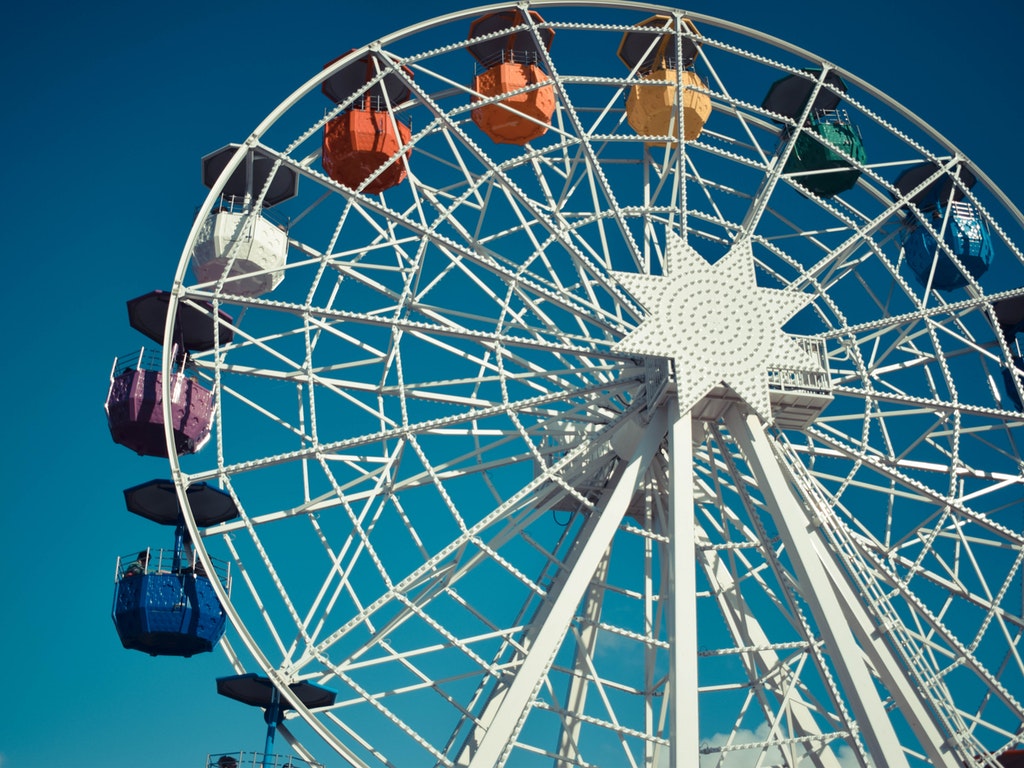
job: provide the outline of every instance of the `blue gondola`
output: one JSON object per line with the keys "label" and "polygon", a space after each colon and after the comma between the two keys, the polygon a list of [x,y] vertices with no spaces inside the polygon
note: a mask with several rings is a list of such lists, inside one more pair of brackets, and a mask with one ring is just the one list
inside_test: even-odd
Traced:
{"label": "blue gondola", "polygon": [[164,571],[162,566],[171,564],[173,557],[167,550],[147,550],[149,563],[155,572],[132,573],[124,558],[119,560],[113,610],[113,619],[123,646],[155,656],[176,656],[187,657],[212,650],[223,634],[225,627],[225,616],[209,577],[190,567]]}
{"label": "blue gondola", "polygon": [[[184,518],[178,506],[175,486],[168,480],[155,480],[124,490],[127,509],[158,524],[175,526],[174,549],[142,550],[132,563],[131,556],[118,558],[112,617],[123,647],[159,656],[189,656],[212,650],[224,633],[225,615],[210,577],[219,579],[225,590],[230,591],[230,575],[225,564],[214,561],[215,574],[206,574],[194,555],[187,557],[184,533]],[[229,494],[198,482],[186,491],[197,526],[202,527],[230,520],[238,516],[238,510]]]}
{"label": "blue gondola", "polygon": [[[961,287],[968,283],[968,274],[976,281],[990,268],[993,256],[993,244],[988,226],[969,203],[953,201],[948,207],[937,205],[930,218],[930,223],[935,232],[943,232],[943,220],[945,219],[943,241],[946,248],[939,248],[935,237],[913,217],[904,232],[902,244],[907,262],[919,282],[923,285],[931,284],[933,288],[946,291]],[[955,256],[960,266],[949,255]]]}
{"label": "blue gondola", "polygon": [[[970,203],[963,200],[976,181],[975,175],[963,163],[943,168],[934,162],[927,162],[908,168],[894,182],[894,199],[904,198],[906,215],[901,240],[906,261],[920,284],[947,291],[966,285],[971,277],[976,281],[987,271],[992,262],[994,249],[989,227]],[[943,247],[939,247],[937,239],[921,222],[927,220],[932,229],[943,238]]]}

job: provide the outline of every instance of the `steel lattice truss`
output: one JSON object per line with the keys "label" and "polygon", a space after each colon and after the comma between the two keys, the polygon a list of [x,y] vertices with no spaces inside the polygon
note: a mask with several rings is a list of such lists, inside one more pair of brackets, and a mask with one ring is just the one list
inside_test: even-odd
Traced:
{"label": "steel lattice truss", "polygon": [[[643,79],[615,56],[621,35],[656,11],[670,15],[681,39],[693,36],[675,10],[620,3],[530,4],[556,38],[541,64],[557,97],[550,130],[526,146],[494,144],[472,123],[466,33],[481,10],[442,17],[373,44],[381,74],[405,79],[409,101],[388,105],[390,120],[411,121],[407,180],[377,196],[346,188],[326,176],[319,160],[323,125],[359,99],[331,105],[313,79],[273,112],[248,141],[300,177],[298,195],[267,213],[288,218],[289,257],[281,287],[258,297],[237,295],[229,279],[200,283],[188,269],[197,231],[220,194],[215,185],[177,271],[175,302],[209,301],[232,316],[233,339],[192,357],[192,369],[217,395],[214,437],[202,453],[171,461],[177,484],[215,481],[238,501],[241,520],[192,533],[208,555],[233,560],[231,659],[283,683],[306,678],[338,692],[335,706],[288,721],[291,738],[327,764],[517,766],[874,765],[988,765],[1020,739],[1024,691],[1020,423],[1001,379],[1015,352],[994,321],[993,302],[1022,293],[1021,216],[976,168],[979,184],[952,183],[991,229],[998,259],[987,274],[954,291],[926,291],[905,265],[900,232],[916,209],[892,182],[901,171],[927,161],[937,168],[930,180],[954,179],[967,158],[892,101],[845,71],[844,106],[861,130],[868,156],[857,187],[827,200],[807,192],[784,169],[801,124],[758,106],[772,82],[814,66],[819,90],[831,65],[764,35],[697,14],[699,72],[714,108],[700,139],[638,137],[625,121],[625,95]],[[613,349],[646,315],[611,273],[664,274],[667,233],[676,233],[711,263],[741,237],[750,238],[759,286],[803,293],[809,302],[785,327],[822,365],[809,371],[768,370],[775,422],[767,426],[721,385],[688,414],[677,412],[673,363]],[[367,53],[365,47],[340,60],[324,76]],[[701,336],[701,328],[675,328],[680,337]],[[246,161],[242,150],[221,180]]]}

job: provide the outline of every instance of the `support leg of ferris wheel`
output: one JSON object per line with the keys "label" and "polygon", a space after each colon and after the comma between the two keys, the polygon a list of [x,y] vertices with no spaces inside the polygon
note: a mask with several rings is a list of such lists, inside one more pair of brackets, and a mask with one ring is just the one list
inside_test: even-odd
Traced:
{"label": "support leg of ferris wheel", "polygon": [[[823,554],[830,551],[824,543],[818,548],[822,563],[839,598],[839,603],[870,666],[901,711],[909,713],[907,720],[933,765],[960,766],[960,762],[949,753],[949,741],[942,734],[947,731],[936,719],[935,708],[923,699],[926,682],[935,676],[924,669],[915,686],[903,672],[904,668],[876,629],[890,622],[891,611],[874,611],[854,594],[852,585],[841,574],[838,564]],[[780,668],[780,660],[756,617],[751,615],[739,593],[739,588],[732,575],[698,525],[696,555],[731,633],[738,642],[758,650],[751,652],[749,675],[754,679],[761,676],[760,670],[775,670]],[[773,687],[769,683],[765,688],[780,697],[784,694],[796,705],[789,712],[796,731],[803,736],[821,735],[821,731],[797,692],[784,685]],[[805,477],[802,484],[796,475],[791,480],[805,501],[800,507],[807,516],[808,531],[815,516],[823,521],[832,513],[823,499],[818,498],[806,484],[813,481]],[[822,749],[807,753],[815,766],[838,768],[838,759],[830,749]],[[920,651],[911,647],[908,654],[920,660]],[[875,593],[884,592],[884,585],[876,585]],[[976,752],[981,750],[980,746],[971,744],[970,749]],[[796,467],[786,465],[790,476]],[[733,524],[742,525],[741,521],[734,519]],[[711,489],[704,489],[710,495],[714,493]]]}
{"label": "support leg of ferris wheel", "polygon": [[668,614],[669,628],[669,656],[670,766],[674,768],[694,764],[698,760],[700,746],[697,667],[698,660],[695,552],[694,505],[692,454],[692,424],[690,411],[680,414],[677,402],[670,402],[668,408],[673,420],[669,428],[669,545],[671,552],[668,561],[671,593]]}
{"label": "support leg of ferris wheel", "polygon": [[[835,669],[853,710],[870,753],[878,764],[889,766],[908,766],[907,760],[871,674],[871,669],[854,632],[864,626],[858,621],[850,621],[850,612],[858,612],[849,586],[828,563],[807,511],[798,499],[783,473],[759,418],[752,414],[743,417],[733,406],[725,414],[726,425],[743,453],[769,508],[774,513],[779,532],[801,583],[815,585],[818,598],[807,602],[824,640],[836,662]],[[909,681],[891,673],[898,668],[887,649],[871,642],[871,638],[860,638],[863,647],[871,651],[884,682],[895,685],[901,697],[915,702],[917,698],[910,690]],[[954,766],[958,764],[946,751],[939,751],[944,740],[932,726],[926,709],[918,705],[914,710],[924,716],[929,738],[922,738],[922,745],[935,765]]]}
{"label": "support leg of ferris wheel", "polygon": [[543,603],[524,643],[526,651],[514,676],[504,689],[492,695],[479,722],[485,730],[476,742],[477,731],[472,732],[455,765],[466,765],[470,768],[492,768],[503,765],[525,718],[529,703],[541,686],[561,642],[609,547],[644,476],[666,433],[666,410],[662,407],[651,417],[632,458],[613,480],[603,504],[586,522],[562,570]]}
{"label": "support leg of ferris wheel", "polygon": [[[948,698],[941,701],[925,701],[930,684],[942,678],[932,669],[924,666],[924,654],[906,638],[893,637],[889,632],[892,644],[904,643],[905,658],[917,660],[903,663],[896,657],[894,650],[883,638],[877,627],[892,626],[893,611],[884,598],[885,590],[864,562],[852,553],[847,555],[850,567],[858,570],[863,578],[873,582],[875,598],[866,599],[858,597],[849,579],[845,577],[835,559],[822,555],[822,563],[839,598],[839,604],[874,670],[901,711],[908,714],[907,720],[927,754],[931,765],[955,768],[963,763],[950,752],[951,742],[942,734],[959,727],[967,731],[962,722],[943,728],[936,712],[953,709]],[[792,464],[785,464],[795,486],[800,489],[811,507],[820,501],[812,488],[807,488],[808,477],[793,473]],[[816,513],[825,527],[828,516],[833,514],[831,510],[822,508]],[[979,744],[963,745],[969,751],[980,752],[982,748]],[[833,533],[849,538],[849,532],[838,526]],[[907,669],[916,679],[911,680]]]}
{"label": "support leg of ferris wheel", "polygon": [[[729,573],[711,548],[696,549],[702,537],[701,528],[695,524],[692,426],[691,414],[685,413],[669,426],[671,516],[669,533],[671,550],[670,561],[672,592],[670,614],[670,663],[671,759],[671,767],[690,765],[699,760],[700,750],[697,665],[698,651],[696,630],[679,632],[679,628],[697,627],[696,570],[698,556],[733,634],[738,638],[745,637],[755,649],[763,670],[780,668],[778,655],[771,649],[768,637],[755,617],[744,607]],[[790,689],[785,694],[796,706],[791,708],[790,715],[798,732],[806,736],[821,733],[796,689]],[[820,768],[839,768],[838,758],[831,750],[826,749],[807,754],[813,765]],[[669,403],[670,414],[677,410],[674,403]]]}
{"label": "support leg of ferris wheel", "polygon": [[[696,554],[731,634],[740,644],[752,649],[744,661],[750,679],[764,679],[763,691],[790,702],[789,714],[797,734],[804,737],[821,736],[821,730],[811,713],[811,708],[800,693],[792,678],[778,679],[766,674],[767,670],[782,670],[786,667],[757,618],[750,613],[741,596],[740,586],[733,577],[719,553],[712,547],[709,538],[697,527]],[[838,758],[832,750],[826,747],[807,751],[806,757],[814,768],[842,768]]]}
{"label": "support leg of ferris wheel", "polygon": [[559,737],[558,758],[555,768],[569,768],[580,763],[579,736],[582,724],[579,714],[585,711],[591,671],[589,660],[593,657],[596,646],[598,629],[607,579],[610,551],[606,551],[594,575],[594,580],[587,594],[581,613],[583,624],[578,631],[577,650],[574,662],[574,675],[570,683],[565,705],[564,723]]}
{"label": "support leg of ferris wheel", "polygon": [[[744,657],[750,680],[763,680],[757,694],[760,699],[771,695],[788,702],[787,710],[797,735],[810,737],[823,735],[794,679],[776,676],[785,667],[758,619],[743,600],[739,586],[704,530],[695,520],[694,494],[701,493],[713,498],[715,491],[701,482],[686,464],[693,459],[692,421],[687,425],[679,425],[671,451],[677,477],[691,476],[694,486],[672,488],[675,507],[674,520],[693,520],[691,537],[681,526],[669,531],[673,543],[672,562],[675,575],[675,606],[687,595],[692,595],[692,609],[685,610],[692,627],[696,627],[696,567],[703,571],[723,617],[737,645],[751,649]],[[697,646],[691,641],[685,649],[686,638],[674,631],[673,657],[674,685],[669,684],[672,707],[684,714],[694,702],[684,699],[683,685],[688,683],[691,697],[698,695],[696,672]],[[693,732],[678,727],[673,743],[678,743],[676,765],[685,764],[684,754],[697,755],[700,747],[696,735],[699,724],[696,713],[691,719]],[[809,751],[805,757],[814,768],[841,768],[836,753],[825,747]],[[679,677],[688,657],[694,677]],[[685,622],[677,620],[674,627],[687,627]],[[676,606],[675,614],[682,617],[684,610]],[[741,520],[733,519],[732,523],[743,527]],[[681,442],[684,436],[690,439],[688,445]],[[689,738],[688,746],[683,747],[683,738]],[[672,690],[679,692],[679,697],[672,695]],[[768,707],[768,700],[763,700],[762,705]]]}

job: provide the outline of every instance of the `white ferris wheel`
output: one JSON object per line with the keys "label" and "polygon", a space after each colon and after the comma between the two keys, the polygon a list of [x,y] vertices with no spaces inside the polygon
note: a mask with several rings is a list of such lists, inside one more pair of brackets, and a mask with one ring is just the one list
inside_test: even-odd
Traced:
{"label": "white ferris wheel", "polygon": [[[205,569],[231,562],[233,587],[215,584],[233,629],[227,650],[238,671],[258,672],[280,687],[288,739],[311,760],[345,766],[600,766],[1012,766],[1024,739],[1024,518],[1018,327],[1024,320],[1022,215],[951,143],[878,90],[810,53],[727,21],[646,3],[538,1],[447,14],[349,51],[316,72],[243,142],[203,159],[209,195],[191,232],[172,286],[162,368],[185,371],[212,396],[210,439],[171,449],[170,471]],[[202,482],[223,489],[237,504],[239,517],[200,528],[189,512],[188,488]],[[208,322],[211,344],[181,357],[173,322],[187,310]],[[309,708],[287,687],[301,680],[335,692],[328,704]]]}

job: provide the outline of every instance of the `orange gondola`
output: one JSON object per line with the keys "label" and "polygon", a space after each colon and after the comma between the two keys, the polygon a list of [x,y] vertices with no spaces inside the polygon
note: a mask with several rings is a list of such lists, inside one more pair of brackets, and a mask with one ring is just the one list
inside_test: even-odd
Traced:
{"label": "orange gondola", "polygon": [[[327,123],[324,128],[321,163],[328,176],[343,185],[371,194],[378,194],[402,182],[407,174],[407,159],[411,153],[411,148],[402,153],[401,148],[409,144],[412,130],[394,114],[394,108],[409,98],[410,90],[404,79],[394,72],[386,74],[370,87],[359,93],[369,83],[378,77],[389,65],[377,55],[369,54],[333,75],[322,83],[322,92],[338,104],[342,103],[359,94],[347,110]],[[407,67],[401,67],[402,74],[411,81],[413,74]]]}
{"label": "orange gondola", "polygon": [[[472,109],[473,121],[496,143],[523,145],[544,135],[550,125],[555,106],[555,94],[549,78],[541,67],[541,47],[549,49],[555,33],[551,29],[536,29],[544,20],[536,11],[529,11],[529,24],[535,28],[536,36],[528,29],[522,29],[468,46],[468,50],[486,70],[475,77],[472,86],[474,103],[506,94],[512,94],[502,99]],[[522,12],[518,8],[489,14],[475,20],[470,27],[470,39],[504,30],[522,27],[527,21]]]}

